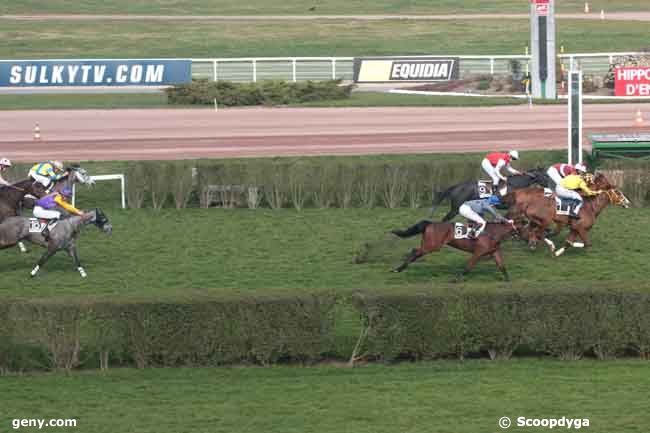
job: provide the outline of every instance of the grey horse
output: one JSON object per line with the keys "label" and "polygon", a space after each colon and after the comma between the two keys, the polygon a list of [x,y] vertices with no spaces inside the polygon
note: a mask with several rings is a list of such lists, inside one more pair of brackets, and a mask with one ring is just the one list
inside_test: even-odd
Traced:
{"label": "grey horse", "polygon": [[47,248],[31,272],[32,277],[36,276],[40,268],[56,253],[61,250],[66,250],[73,260],[76,268],[84,279],[87,275],[81,264],[76,250],[76,239],[84,225],[93,224],[107,234],[112,234],[112,227],[107,217],[100,208],[88,212],[83,216],[73,216],[59,221],[50,231],[50,238],[47,242],[40,232],[30,232],[30,227],[34,220],[26,217],[9,217],[0,224],[0,249],[12,247],[24,239]]}

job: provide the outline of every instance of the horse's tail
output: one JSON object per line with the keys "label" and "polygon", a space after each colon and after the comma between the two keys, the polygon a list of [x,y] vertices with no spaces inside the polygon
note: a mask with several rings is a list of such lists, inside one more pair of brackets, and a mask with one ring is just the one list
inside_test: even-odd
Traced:
{"label": "horse's tail", "polygon": [[432,217],[435,212],[437,206],[441,204],[444,200],[448,198],[451,193],[452,189],[456,186],[455,185],[442,192],[436,192],[434,198],[432,202],[432,206],[430,212],[430,217]]}
{"label": "horse's tail", "polygon": [[423,233],[428,225],[432,224],[432,222],[428,220],[423,220],[405,230],[401,230],[397,229],[393,230],[392,233],[401,238],[408,238]]}

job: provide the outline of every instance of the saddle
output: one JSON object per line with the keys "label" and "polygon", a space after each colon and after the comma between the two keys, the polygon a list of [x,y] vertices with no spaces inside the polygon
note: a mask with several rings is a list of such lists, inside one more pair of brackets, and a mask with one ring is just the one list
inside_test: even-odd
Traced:
{"label": "saddle", "polygon": [[57,220],[51,220],[35,218],[29,218],[29,233],[42,233],[46,227],[51,231],[57,224]]}

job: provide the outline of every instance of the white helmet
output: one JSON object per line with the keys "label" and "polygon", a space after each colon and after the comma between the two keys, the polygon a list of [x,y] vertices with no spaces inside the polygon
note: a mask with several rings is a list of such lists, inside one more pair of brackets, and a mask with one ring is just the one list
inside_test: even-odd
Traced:
{"label": "white helmet", "polygon": [[586,173],[587,171],[587,167],[584,165],[580,163],[579,163],[574,166],[574,167],[577,172]]}
{"label": "white helmet", "polygon": [[12,165],[11,161],[7,158],[3,158],[1,159],[0,160],[0,166],[11,167]]}
{"label": "white helmet", "polygon": [[519,158],[519,154],[517,150],[513,150],[509,151],[509,154],[513,160],[518,160]]}
{"label": "white helmet", "polygon": [[50,161],[50,164],[56,169],[60,171],[62,171],[64,170],[64,166],[62,162],[57,160],[52,160],[54,161]]}

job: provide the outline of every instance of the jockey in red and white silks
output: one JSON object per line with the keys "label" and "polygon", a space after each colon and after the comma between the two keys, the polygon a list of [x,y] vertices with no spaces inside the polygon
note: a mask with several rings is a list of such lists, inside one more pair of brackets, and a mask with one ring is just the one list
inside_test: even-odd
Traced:
{"label": "jockey in red and white silks", "polygon": [[484,158],[481,165],[486,174],[492,179],[492,182],[495,190],[501,180],[505,181],[508,179],[501,173],[501,169],[505,168],[512,174],[522,174],[517,169],[512,168],[510,164],[512,160],[519,160],[519,154],[517,150],[512,150],[507,153],[490,153]]}
{"label": "jockey in red and white silks", "polygon": [[548,176],[553,180],[556,185],[559,185],[563,179],[567,176],[572,175],[580,175],[586,173],[588,169],[584,165],[579,163],[574,166],[568,164],[564,164],[558,163],[550,167],[547,171]]}

